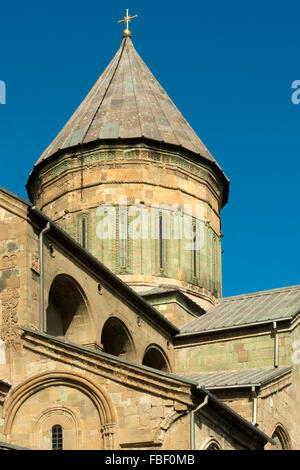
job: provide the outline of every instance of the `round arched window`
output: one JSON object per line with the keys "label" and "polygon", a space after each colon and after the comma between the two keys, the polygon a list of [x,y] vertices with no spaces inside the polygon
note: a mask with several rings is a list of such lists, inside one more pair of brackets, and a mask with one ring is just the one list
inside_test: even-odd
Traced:
{"label": "round arched window", "polygon": [[54,425],[52,428],[52,450],[63,450],[63,430],[62,426],[58,425]]}

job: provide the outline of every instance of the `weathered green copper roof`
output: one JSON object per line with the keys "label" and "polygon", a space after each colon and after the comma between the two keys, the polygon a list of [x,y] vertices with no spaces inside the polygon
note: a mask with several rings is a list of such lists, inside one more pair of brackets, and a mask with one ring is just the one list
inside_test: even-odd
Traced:
{"label": "weathered green copper roof", "polygon": [[213,157],[155,78],[135,49],[130,38],[126,37],[122,42],[119,50],[87,96],[58,135],[38,160],[37,164],[54,154],[59,150],[100,140],[115,139],[145,138],[182,147],[212,162],[220,169]]}
{"label": "weathered green copper roof", "polygon": [[183,327],[179,333],[183,334],[203,332],[223,329],[275,321],[280,320],[291,319],[300,313],[300,285],[264,291],[241,295],[220,299],[216,305],[211,308],[202,316]]}

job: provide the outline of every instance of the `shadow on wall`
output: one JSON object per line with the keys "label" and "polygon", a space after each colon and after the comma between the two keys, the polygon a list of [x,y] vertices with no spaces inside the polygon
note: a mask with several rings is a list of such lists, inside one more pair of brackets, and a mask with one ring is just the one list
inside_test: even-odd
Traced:
{"label": "shadow on wall", "polygon": [[121,320],[116,317],[110,317],[105,323],[103,327],[101,338],[101,342],[103,347],[103,352],[110,354],[130,360],[135,360],[135,350],[133,340],[126,326]]}
{"label": "shadow on wall", "polygon": [[158,346],[154,345],[152,345],[147,348],[142,363],[144,365],[165,372],[170,372],[170,368],[167,357],[165,355]]}
{"label": "shadow on wall", "polygon": [[82,344],[87,343],[90,339],[92,335],[92,326],[89,317],[86,301],[80,287],[74,279],[66,275],[59,275],[53,281],[50,289],[48,307],[46,313],[47,319],[46,321],[48,334],[59,337]]}

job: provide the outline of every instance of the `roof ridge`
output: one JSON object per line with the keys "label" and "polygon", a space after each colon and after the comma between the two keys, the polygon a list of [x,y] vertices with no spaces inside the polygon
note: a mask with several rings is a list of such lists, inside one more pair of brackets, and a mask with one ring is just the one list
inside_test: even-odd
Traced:
{"label": "roof ridge", "polygon": [[[132,61],[128,50],[128,59],[130,66],[129,68],[132,81],[133,85],[133,90],[135,101],[135,102],[137,113],[139,124],[141,134],[143,133],[142,126],[141,115],[139,109],[137,97],[136,91],[136,87],[133,78],[132,68],[133,66]],[[132,46],[133,48],[133,43]]]}
{"label": "roof ridge", "polygon": [[84,141],[94,121],[95,117],[97,114],[105,98],[114,78],[119,65],[125,48],[127,38],[124,38],[122,42],[119,50],[121,50],[119,56],[117,60],[117,63],[112,73],[111,77],[100,102],[97,107],[90,122],[89,126],[88,126],[86,131],[82,138],[82,143],[84,143]]}
{"label": "roof ridge", "polygon": [[240,299],[244,297],[255,297],[263,295],[273,294],[279,292],[283,292],[292,290],[296,290],[300,289],[300,284],[297,285],[289,286],[288,286],[271,289],[262,291],[258,291],[250,293],[242,294],[238,294],[238,295],[220,298],[216,304],[212,307],[210,308],[214,308],[217,305],[222,302],[225,302],[234,299]]}
{"label": "roof ridge", "polygon": [[[172,125],[165,111],[161,105],[160,101],[158,100],[154,90],[153,89],[152,84],[148,79],[147,74],[144,73],[142,67],[141,68],[142,74],[146,81],[149,89],[151,92],[152,96],[153,96],[158,108],[160,109],[162,114],[165,118],[168,123],[173,134],[177,142],[177,145],[181,146],[181,144],[178,138],[174,132]],[[149,74],[153,75],[149,68],[147,66],[142,60],[140,56],[138,56],[139,58],[139,62],[142,62],[144,66],[149,73]],[[162,141],[166,141],[165,140],[158,127],[155,119],[156,126],[162,139]],[[165,95],[166,93],[162,86],[159,84],[162,89],[164,91]],[[158,83],[156,79],[155,79],[157,84]]]}

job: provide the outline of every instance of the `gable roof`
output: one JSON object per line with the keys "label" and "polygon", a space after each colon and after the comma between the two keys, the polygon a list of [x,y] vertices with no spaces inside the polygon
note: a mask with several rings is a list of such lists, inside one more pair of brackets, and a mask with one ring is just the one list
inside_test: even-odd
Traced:
{"label": "gable roof", "polygon": [[216,305],[212,307],[202,316],[194,320],[182,328],[180,332],[182,334],[196,333],[227,329],[250,325],[282,320],[290,320],[300,313],[300,285],[264,291],[241,295],[220,299]]}

